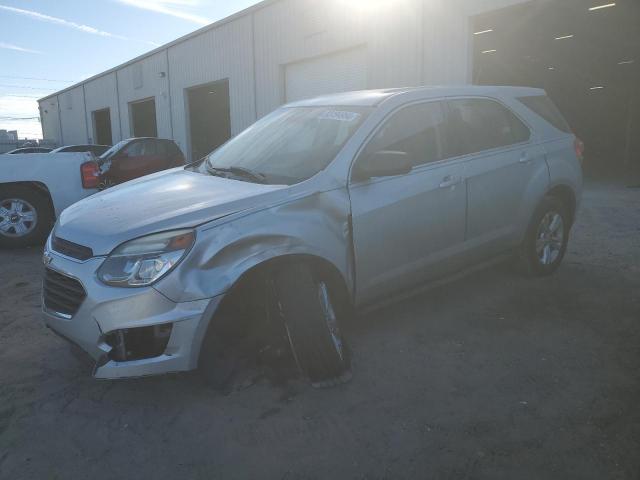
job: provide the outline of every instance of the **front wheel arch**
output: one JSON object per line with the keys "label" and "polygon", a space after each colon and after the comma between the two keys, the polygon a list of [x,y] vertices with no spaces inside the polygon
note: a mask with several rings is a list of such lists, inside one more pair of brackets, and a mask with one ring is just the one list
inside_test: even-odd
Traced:
{"label": "front wheel arch", "polygon": [[[256,293],[256,289],[264,285],[265,280],[274,278],[275,273],[292,265],[301,264],[309,265],[312,271],[326,281],[331,293],[345,316],[351,316],[353,312],[352,296],[344,278],[336,266],[326,259],[308,254],[287,254],[266,260],[253,266],[243,273],[234,283],[215,310],[208,318],[206,327],[197,348],[197,365],[201,372],[206,368],[209,353],[206,346],[221,328],[221,323],[229,319],[229,311],[233,311],[235,305],[239,302],[251,303],[250,296]],[[224,372],[213,383],[225,383],[229,378],[229,374]],[[239,329],[250,327],[253,323],[244,324],[242,319],[232,319],[232,323],[240,322]],[[237,326],[233,325],[231,331]],[[205,376],[210,376],[205,371]]]}

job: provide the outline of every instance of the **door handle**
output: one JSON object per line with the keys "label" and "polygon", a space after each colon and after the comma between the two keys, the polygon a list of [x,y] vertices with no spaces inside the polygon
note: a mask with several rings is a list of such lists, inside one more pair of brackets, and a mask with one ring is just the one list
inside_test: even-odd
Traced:
{"label": "door handle", "polygon": [[439,185],[440,188],[447,188],[455,185],[461,182],[462,178],[457,176],[449,175],[448,175],[444,177]]}
{"label": "door handle", "polygon": [[520,162],[518,163],[524,164],[529,163],[530,159],[530,158],[528,154],[529,153],[523,152],[520,157],[518,161]]}

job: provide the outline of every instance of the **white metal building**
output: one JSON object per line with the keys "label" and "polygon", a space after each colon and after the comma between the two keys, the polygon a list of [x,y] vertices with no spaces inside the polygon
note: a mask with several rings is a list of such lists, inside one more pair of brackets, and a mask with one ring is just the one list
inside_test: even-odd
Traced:
{"label": "white metal building", "polygon": [[[595,0],[411,0],[267,0],[71,87],[39,100],[44,137],[60,144],[86,143],[114,143],[132,136],[156,136],[174,139],[190,159],[198,158],[282,104],[318,94],[361,89],[437,84],[471,84],[477,75],[479,59],[496,50],[491,35],[474,35],[479,27],[493,32],[493,12],[511,12],[509,18],[502,18],[503,30],[515,29],[508,40],[502,39],[504,50],[518,40],[521,27],[544,24],[551,42],[563,6],[570,19]],[[552,53],[559,51],[560,43],[551,43],[543,51]],[[572,19],[565,28],[574,28]]]}

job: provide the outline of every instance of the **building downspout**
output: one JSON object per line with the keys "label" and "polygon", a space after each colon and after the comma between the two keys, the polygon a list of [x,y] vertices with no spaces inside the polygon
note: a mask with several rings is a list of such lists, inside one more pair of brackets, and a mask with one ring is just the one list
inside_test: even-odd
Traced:
{"label": "building downspout", "polygon": [[[119,91],[119,85],[118,70],[117,70],[113,73],[115,73],[116,87],[116,91],[117,107],[118,113],[119,135],[119,141],[123,140],[122,128],[121,119],[121,109]],[[115,141],[114,144],[116,143]]]}
{"label": "building downspout", "polygon": [[170,126],[171,138],[175,141],[173,124],[173,114],[172,101],[171,82],[170,65],[169,61],[168,48],[166,48],[165,51],[166,64],[167,86],[167,90],[169,106],[169,118]]}
{"label": "building downspout", "polygon": [[59,95],[56,95],[57,111],[58,115],[59,127],[59,134],[60,146],[64,145],[64,138],[62,125],[61,114],[60,103],[60,99]]}
{"label": "building downspout", "polygon": [[92,143],[92,142],[89,136],[89,132],[87,115],[86,94],[85,88],[85,84],[83,82],[82,86],[83,96],[83,107],[84,107],[83,111],[85,119],[85,127],[86,139],[87,143]]}
{"label": "building downspout", "polygon": [[257,121],[258,117],[257,102],[257,81],[256,58],[255,30],[255,13],[251,13],[251,21],[252,49],[253,81],[253,85],[254,97],[253,101],[254,105],[254,121]]}
{"label": "building downspout", "polygon": [[421,53],[421,62],[420,85],[426,85],[426,61],[425,57],[426,53],[426,44],[425,46],[426,38],[426,11],[425,4],[427,0],[422,0],[421,5],[421,11],[420,15],[421,21],[421,47],[419,50]]}

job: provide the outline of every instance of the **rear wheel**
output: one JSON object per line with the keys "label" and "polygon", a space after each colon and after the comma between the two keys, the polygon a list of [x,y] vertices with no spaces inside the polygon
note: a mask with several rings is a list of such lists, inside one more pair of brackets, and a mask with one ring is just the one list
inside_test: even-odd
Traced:
{"label": "rear wheel", "polygon": [[0,247],[22,247],[42,242],[51,229],[53,217],[50,206],[45,196],[33,189],[22,185],[10,185],[0,189]]}
{"label": "rear wheel", "polygon": [[534,214],[521,249],[521,262],[526,273],[535,276],[543,276],[553,274],[560,265],[566,252],[569,237],[570,221],[565,205],[558,199],[554,197],[547,197],[541,203]]}
{"label": "rear wheel", "polygon": [[316,276],[308,265],[302,263],[286,266],[277,272],[274,280],[277,305],[285,325],[289,342],[299,368],[315,386],[328,386],[347,381],[350,377],[350,357],[340,329],[340,310],[335,303],[330,287],[325,280]]}

